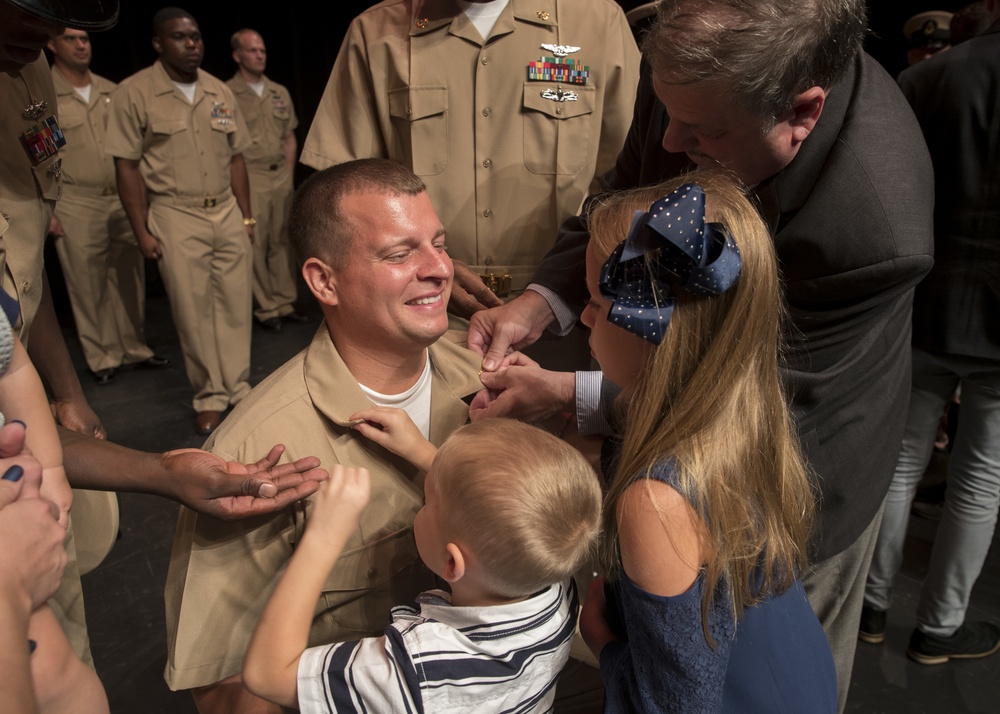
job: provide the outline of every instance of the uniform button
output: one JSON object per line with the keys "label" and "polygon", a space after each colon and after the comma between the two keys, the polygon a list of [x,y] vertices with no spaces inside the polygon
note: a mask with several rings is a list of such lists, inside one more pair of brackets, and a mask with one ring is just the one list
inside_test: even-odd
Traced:
{"label": "uniform button", "polygon": [[486,66],[489,62],[489,60],[487,56],[483,56],[481,59],[481,63]]}
{"label": "uniform button", "polygon": [[27,292],[29,289],[29,282],[25,280],[22,284],[22,292]]}
{"label": "uniform button", "polygon": [[561,107],[557,107],[556,110],[556,114],[558,115],[562,115],[563,113],[563,108]]}
{"label": "uniform button", "polygon": [[492,163],[490,159],[488,158],[482,162],[482,166],[487,169],[491,167]]}
{"label": "uniform button", "polygon": [[483,216],[487,218],[491,217],[492,213],[491,209],[488,208],[483,211]]}
{"label": "uniform button", "polygon": [[484,264],[488,266],[493,264],[493,260],[492,256],[487,256],[484,261]]}
{"label": "uniform button", "polygon": [[491,114],[491,107],[487,107],[482,110],[482,115],[485,117],[489,117]]}
{"label": "uniform button", "polygon": [[373,567],[367,571],[367,576],[369,580],[375,579],[378,573],[377,568]]}

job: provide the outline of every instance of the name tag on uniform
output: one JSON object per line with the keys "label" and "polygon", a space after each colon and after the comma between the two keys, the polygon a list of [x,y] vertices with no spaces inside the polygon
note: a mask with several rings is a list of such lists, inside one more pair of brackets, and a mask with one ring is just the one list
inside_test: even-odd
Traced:
{"label": "name tag on uniform", "polygon": [[34,167],[57,154],[59,149],[65,145],[66,141],[63,133],[59,127],[56,117],[52,115],[22,132],[20,141]]}

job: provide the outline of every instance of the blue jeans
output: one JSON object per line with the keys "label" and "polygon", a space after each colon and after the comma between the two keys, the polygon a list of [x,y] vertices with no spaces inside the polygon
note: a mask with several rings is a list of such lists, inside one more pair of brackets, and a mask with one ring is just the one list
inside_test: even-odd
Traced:
{"label": "blue jeans", "polygon": [[911,502],[931,457],[938,422],[947,402],[961,382],[961,401],[957,431],[948,461],[946,498],[942,518],[935,537],[928,572],[922,588],[916,616],[918,629],[937,637],[949,637],[963,624],[973,585],[979,575],[991,543],[1000,502],[1000,361],[996,360],[926,352],[914,348],[911,398],[900,456],[886,500],[883,520],[866,584],[865,605],[886,611],[891,603],[891,583],[900,567]]}

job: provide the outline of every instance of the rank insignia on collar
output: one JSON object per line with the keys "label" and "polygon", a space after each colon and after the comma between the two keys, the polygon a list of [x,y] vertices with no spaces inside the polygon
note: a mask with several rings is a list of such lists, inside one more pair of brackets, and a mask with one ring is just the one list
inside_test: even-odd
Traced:
{"label": "rank insignia on collar", "polygon": [[554,90],[550,88],[544,90],[539,94],[543,98],[558,102],[575,101],[579,100],[576,92],[562,90],[560,86]]}
{"label": "rank insignia on collar", "polygon": [[577,52],[581,49],[580,47],[568,45],[541,44],[541,48],[550,52],[557,57],[565,57],[570,54]]}
{"label": "rank insignia on collar", "polygon": [[530,62],[528,66],[528,81],[537,81],[558,82],[566,84],[586,85],[589,77],[589,65],[583,65],[580,60],[561,57],[543,57],[538,60]]}

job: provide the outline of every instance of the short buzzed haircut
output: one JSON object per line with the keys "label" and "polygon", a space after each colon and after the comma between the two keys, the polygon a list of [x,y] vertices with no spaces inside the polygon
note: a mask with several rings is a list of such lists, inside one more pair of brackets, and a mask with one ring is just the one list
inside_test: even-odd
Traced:
{"label": "short buzzed haircut", "polygon": [[178,7],[165,7],[160,10],[154,15],[153,22],[153,34],[157,36],[164,24],[172,20],[186,18],[197,24],[196,20],[189,12]]}
{"label": "short buzzed haircut", "polygon": [[289,214],[287,227],[290,239],[297,261],[301,264],[313,256],[334,267],[341,265],[349,244],[350,235],[358,229],[341,210],[342,199],[351,194],[370,193],[416,196],[426,191],[426,185],[407,168],[396,162],[379,158],[367,158],[342,163],[314,173],[296,191]]}
{"label": "short buzzed haircut", "polygon": [[241,37],[245,34],[254,34],[262,37],[258,31],[248,28],[242,28],[233,33],[231,37],[231,48],[233,51],[237,51],[241,49]]}
{"label": "short buzzed haircut", "polygon": [[440,507],[442,533],[447,540],[466,545],[482,567],[484,581],[494,595],[510,598],[527,597],[548,586],[568,579],[596,553],[600,524],[602,496],[597,474],[579,451],[543,429],[510,419],[496,418],[469,423],[455,431],[441,447],[431,467]]}

